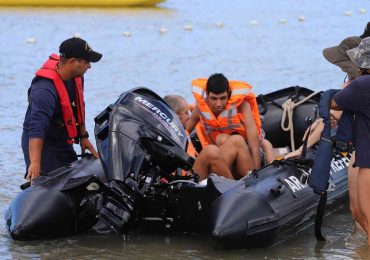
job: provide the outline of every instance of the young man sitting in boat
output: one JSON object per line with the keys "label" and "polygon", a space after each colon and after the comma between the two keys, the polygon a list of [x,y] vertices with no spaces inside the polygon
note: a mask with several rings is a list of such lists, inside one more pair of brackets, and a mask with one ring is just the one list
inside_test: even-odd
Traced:
{"label": "young man sitting in boat", "polygon": [[[195,158],[193,170],[200,176],[200,180],[206,179],[211,172],[221,176],[232,179],[238,179],[244,176],[253,166],[253,162],[246,144],[240,135],[232,135],[227,142],[219,146],[211,144],[205,147],[198,155],[190,139],[187,150],[188,154]],[[164,99],[176,113],[184,127],[185,128],[190,116],[188,105],[185,99],[178,95],[168,95],[164,97]],[[234,165],[235,165],[236,170],[233,174],[231,170]]]}
{"label": "young man sitting in boat", "polygon": [[[261,168],[261,154],[260,150],[261,144],[261,123],[257,104],[254,93],[250,92],[251,86],[245,82],[229,80],[222,74],[217,73],[210,76],[209,79],[197,79],[192,82],[193,87],[192,91],[197,103],[194,109],[191,117],[187,124],[186,131],[191,132],[195,127],[203,148],[210,144],[214,144],[220,146],[229,142],[233,136],[238,136],[246,144],[245,153],[249,154],[250,152],[253,163],[248,170],[257,169]],[[266,150],[266,158],[268,162],[272,161],[274,156],[271,144]]]}

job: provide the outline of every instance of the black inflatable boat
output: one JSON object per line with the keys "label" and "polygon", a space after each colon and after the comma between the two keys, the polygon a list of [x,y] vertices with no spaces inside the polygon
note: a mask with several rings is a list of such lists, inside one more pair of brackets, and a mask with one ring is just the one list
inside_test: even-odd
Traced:
{"label": "black inflatable boat", "polygon": [[[222,244],[240,247],[260,246],[274,243],[281,235],[298,231],[313,215],[319,198],[307,184],[313,157],[304,161],[296,160],[276,161],[240,180],[230,180],[212,174],[205,185],[198,184],[195,176],[183,177],[175,172],[192,167],[193,161],[184,151],[188,140],[176,115],[160,97],[148,89],[138,88],[123,93],[118,100],[95,118],[95,132],[100,160],[85,158],[51,173],[46,177],[41,177],[35,181],[35,185],[20,192],[11,204],[5,216],[8,229],[13,239],[24,240],[52,238],[73,235],[90,228],[99,220],[116,233],[123,233],[136,228],[147,231],[184,232],[210,234]],[[283,110],[282,104],[289,99],[297,103],[303,101],[294,111],[293,118],[295,146],[301,145],[303,132],[307,128],[306,117],[312,115],[320,97],[308,89],[299,87],[291,87],[258,97],[259,108],[263,118],[263,126],[267,137],[275,147],[290,146],[290,134],[281,130],[280,123]],[[347,167],[350,159],[337,153],[332,162],[328,199],[328,203],[336,207],[347,192]]]}

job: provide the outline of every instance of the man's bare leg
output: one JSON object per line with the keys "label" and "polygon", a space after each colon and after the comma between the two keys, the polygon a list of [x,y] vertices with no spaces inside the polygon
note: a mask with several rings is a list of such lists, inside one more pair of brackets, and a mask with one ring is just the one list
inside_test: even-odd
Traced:
{"label": "man's bare leg", "polygon": [[358,173],[357,180],[357,198],[359,207],[364,217],[364,218],[361,224],[367,234],[368,238],[368,245],[370,245],[370,231],[369,227],[370,219],[370,188],[369,190],[370,184],[370,168],[360,168]]}
{"label": "man's bare leg", "polygon": [[227,142],[221,145],[220,149],[223,156],[227,165],[231,170],[235,166],[236,171],[233,175],[235,179],[239,179],[245,176],[250,169],[251,171],[254,167],[254,163],[248,146],[245,141],[243,137],[239,135],[232,135],[228,138]]}
{"label": "man's bare leg", "polygon": [[355,152],[353,152],[351,159],[349,163],[348,172],[348,184],[349,192],[350,204],[350,208],[352,215],[355,220],[356,228],[360,229],[361,230],[364,225],[364,217],[359,207],[359,205],[357,195],[357,186],[358,168],[353,168],[352,166],[355,160]]}
{"label": "man's bare leg", "polygon": [[275,160],[274,148],[273,147],[271,143],[271,142],[266,139],[263,139],[261,142],[261,147],[265,154],[265,158],[267,162],[267,164],[269,164]]}
{"label": "man's bare leg", "polygon": [[203,149],[198,156],[195,161],[193,168],[194,171],[199,174],[201,180],[206,179],[210,173],[214,173],[220,176],[223,176],[230,179],[234,179],[230,169],[227,164],[220,150],[220,148],[215,145],[209,145]]}

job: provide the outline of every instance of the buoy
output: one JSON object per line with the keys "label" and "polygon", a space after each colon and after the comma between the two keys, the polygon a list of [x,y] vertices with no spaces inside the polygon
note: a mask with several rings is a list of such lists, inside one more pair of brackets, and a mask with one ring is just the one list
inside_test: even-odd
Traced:
{"label": "buoy", "polygon": [[282,24],[286,24],[287,22],[287,20],[283,18],[281,18],[280,20],[279,18],[279,23]]}
{"label": "buoy", "polygon": [[303,16],[299,16],[298,19],[298,21],[302,22],[305,21],[305,17]]}
{"label": "buoy", "polygon": [[159,29],[159,31],[162,35],[163,34],[167,32],[167,29],[162,27]]}
{"label": "buoy", "polygon": [[74,33],[73,36],[73,38],[80,38],[81,36],[81,34],[79,33]]}
{"label": "buoy", "polygon": [[132,35],[131,32],[126,31],[125,33],[124,31],[122,35],[125,37],[130,37]]}
{"label": "buoy", "polygon": [[192,29],[193,29],[191,25],[185,25],[184,28],[184,30],[188,31],[192,31]]}
{"label": "buoy", "polygon": [[32,37],[31,38],[27,38],[26,43],[31,44],[37,43],[36,42],[36,38]]}
{"label": "buoy", "polygon": [[216,25],[216,27],[221,28],[224,26],[222,22],[218,22],[214,25]]}
{"label": "buoy", "polygon": [[360,8],[359,11],[360,14],[364,14],[368,11],[364,8]]}
{"label": "buoy", "polygon": [[253,25],[257,25],[259,23],[255,20],[253,20],[249,22],[251,23],[249,24]]}
{"label": "buoy", "polygon": [[343,15],[348,16],[352,16],[352,12],[351,11],[347,11],[343,13],[345,14]]}

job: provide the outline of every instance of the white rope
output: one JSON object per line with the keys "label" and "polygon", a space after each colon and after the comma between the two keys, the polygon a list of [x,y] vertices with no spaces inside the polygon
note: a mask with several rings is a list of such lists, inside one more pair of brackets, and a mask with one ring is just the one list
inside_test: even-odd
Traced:
{"label": "white rope", "polygon": [[[296,103],[295,103],[290,99],[289,99],[283,103],[282,108],[283,106],[283,110],[281,122],[281,128],[285,131],[290,131],[291,147],[292,151],[295,151],[294,131],[293,118],[293,113],[295,108],[313,97],[314,96],[320,93],[321,92],[314,92],[305,98]],[[283,125],[285,124],[286,117],[288,120],[287,126]]]}

